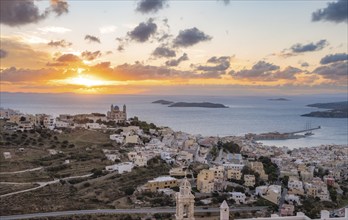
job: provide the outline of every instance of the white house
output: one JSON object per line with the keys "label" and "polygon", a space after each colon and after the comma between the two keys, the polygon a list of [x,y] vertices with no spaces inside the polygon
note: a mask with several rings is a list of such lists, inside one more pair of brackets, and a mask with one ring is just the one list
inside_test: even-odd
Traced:
{"label": "white house", "polygon": [[110,139],[115,141],[116,143],[121,144],[123,143],[124,139],[124,137],[122,135],[118,134],[113,134],[109,136]]}
{"label": "white house", "polygon": [[298,194],[302,195],[304,194],[304,190],[302,181],[298,180],[297,177],[290,177],[288,183],[288,187],[290,191],[294,194]]}
{"label": "white house", "polygon": [[186,151],[180,151],[177,156],[176,159],[179,161],[184,161],[189,162],[187,163],[193,162],[193,154]]}
{"label": "white house", "polygon": [[58,128],[68,128],[70,126],[69,122],[64,121],[56,120],[55,127]]}
{"label": "white house", "polygon": [[5,159],[11,159],[12,157],[10,152],[3,152],[3,155]]}
{"label": "white house", "polygon": [[118,155],[116,154],[105,154],[106,158],[109,160],[114,162],[116,159],[120,159]]}
{"label": "white house", "polygon": [[44,122],[43,120],[44,127],[48,128],[52,130],[54,129],[55,125],[55,118],[52,116],[49,115],[44,117]]}
{"label": "white house", "polygon": [[238,192],[231,192],[229,193],[232,199],[238,204],[243,204],[245,203],[246,195],[244,193]]}
{"label": "white house", "polygon": [[106,128],[106,125],[101,124],[97,123],[86,123],[85,126],[86,129],[99,129]]}
{"label": "white house", "polygon": [[48,149],[49,154],[52,155],[56,155],[58,152],[54,149]]}
{"label": "white house", "polygon": [[123,162],[125,163],[121,163],[108,166],[105,167],[105,170],[110,171],[116,171],[120,174],[123,174],[125,172],[131,172],[134,166],[135,165],[131,162]]}
{"label": "white house", "polygon": [[291,194],[287,194],[285,197],[285,201],[288,201],[286,202],[292,203],[297,202],[295,203],[300,204],[300,197],[296,195]]}
{"label": "white house", "polygon": [[171,157],[170,153],[166,152],[161,152],[161,155],[160,156],[162,160],[166,161],[166,163],[170,164],[175,162],[175,160]]}
{"label": "white house", "polygon": [[255,188],[255,195],[257,195],[261,196],[266,194],[268,189],[268,186],[259,186]]}
{"label": "white house", "polygon": [[137,166],[142,167],[147,165],[148,158],[142,155],[136,155],[133,162],[134,162],[135,166]]}
{"label": "white house", "polygon": [[227,170],[234,170],[238,171],[237,170],[241,171],[243,169],[244,165],[242,164],[226,163],[224,164],[223,165],[226,171]]}

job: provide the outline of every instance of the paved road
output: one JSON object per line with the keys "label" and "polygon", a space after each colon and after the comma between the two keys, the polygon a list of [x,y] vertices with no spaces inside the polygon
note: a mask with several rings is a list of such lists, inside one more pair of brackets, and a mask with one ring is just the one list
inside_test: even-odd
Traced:
{"label": "paved road", "polygon": [[[36,187],[23,190],[17,191],[2,195],[0,195],[0,199],[1,198],[17,194],[22,193],[28,192],[31,191],[36,190],[43,187],[47,185],[58,183],[60,180],[61,179],[56,179],[56,180],[45,182],[33,182],[28,184],[36,184],[40,185]],[[62,180],[66,180],[79,178],[83,178],[91,176],[93,174],[88,174],[86,175],[78,176],[74,176],[70,177],[62,178]],[[0,184],[15,184],[22,185],[27,183],[22,183],[4,182],[0,182]],[[2,218],[0,218],[0,220],[2,220]]]}
{"label": "paved road", "polygon": [[[82,210],[66,211],[56,212],[38,213],[18,215],[6,216],[0,216],[0,220],[7,220],[26,219],[44,217],[51,217],[66,216],[75,215],[98,214],[144,214],[167,213],[175,213],[175,208],[142,208],[138,209],[108,209],[86,210]],[[260,206],[258,207],[249,207],[231,208],[230,210],[231,212],[242,211],[256,211],[265,209],[268,206]],[[205,209],[201,207],[195,207],[195,213],[203,213],[207,212],[211,213],[214,212],[218,212],[221,210],[218,208],[211,208]]]}
{"label": "paved road", "polygon": [[19,171],[5,172],[0,172],[0,175],[9,174],[15,174],[28,172],[37,171],[43,169],[43,167],[39,167],[35,168],[29,169]]}

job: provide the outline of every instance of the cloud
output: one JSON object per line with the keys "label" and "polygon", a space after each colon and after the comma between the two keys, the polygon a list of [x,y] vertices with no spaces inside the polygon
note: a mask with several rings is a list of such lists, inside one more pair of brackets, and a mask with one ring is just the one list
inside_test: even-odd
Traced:
{"label": "cloud", "polygon": [[81,61],[79,57],[73,54],[64,54],[62,55],[56,59],[59,62],[68,63],[77,62]]}
{"label": "cloud", "polygon": [[146,22],[142,22],[131,31],[127,33],[130,39],[139,42],[146,42],[150,37],[156,33],[157,29],[157,26],[154,22],[153,24],[153,19],[150,19]]}
{"label": "cloud", "polygon": [[188,79],[192,77],[195,77],[195,74],[189,71],[184,71],[176,70],[165,67],[161,67],[148,65],[145,65],[138,63],[131,65],[130,64],[126,64],[120,65],[114,68],[112,72],[113,72],[114,78],[115,76],[117,80],[138,80],[169,79]]}
{"label": "cloud", "polygon": [[125,47],[124,49],[126,42],[127,39],[121,38],[118,37],[118,38],[115,39],[117,40],[119,44],[117,48],[118,51],[121,52],[125,50]]}
{"label": "cloud", "polygon": [[188,47],[196,44],[200,42],[207,41],[211,40],[212,38],[211,36],[207,35],[195,27],[190,29],[181,30],[178,35],[173,41],[174,46],[177,47]]}
{"label": "cloud", "polygon": [[309,65],[309,63],[307,62],[303,62],[302,64],[301,62],[301,67],[308,67]]}
{"label": "cloud", "polygon": [[52,41],[52,39],[48,44],[49,46],[56,47],[65,47],[63,48],[71,46],[73,44],[70,42],[68,42],[63,39],[63,40],[56,41]]}
{"label": "cloud", "polygon": [[88,51],[83,51],[81,55],[83,59],[90,61],[91,61],[101,56],[103,54],[99,51],[92,52]]}
{"label": "cloud", "polygon": [[322,49],[328,45],[328,44],[327,40],[321,40],[315,43],[303,44],[301,44],[299,43],[292,46],[290,49],[293,53],[299,53],[308,52],[317,51]]}
{"label": "cloud", "polygon": [[294,82],[297,80],[296,75],[304,72],[304,71],[298,68],[293,67],[289,66],[282,70],[280,70],[280,67],[276,65],[262,61],[260,61],[254,65],[251,69],[245,69],[237,72],[232,70],[229,74],[235,79],[249,80],[263,82],[269,82],[281,80],[285,80],[289,83]]}
{"label": "cloud", "polygon": [[86,35],[84,39],[90,41],[88,42],[92,42],[101,43],[100,39],[97,37],[90,35]]}
{"label": "cloud", "polygon": [[173,50],[164,46],[159,46],[161,47],[157,47],[153,52],[152,55],[157,58],[168,57],[174,57],[176,56],[176,52]]}
{"label": "cloud", "polygon": [[326,79],[329,79],[335,81],[339,84],[347,84],[348,70],[348,61],[341,61],[339,62],[335,62],[328,65],[318,67],[312,72],[322,76]]}
{"label": "cloud", "polygon": [[145,65],[141,63],[137,62],[134,64],[127,64],[127,63],[114,67],[114,68],[110,66],[110,62],[104,62],[90,67],[89,72],[98,72],[100,77],[110,80],[130,81],[147,80],[181,80],[179,81],[185,80],[196,79],[217,78],[221,76],[211,76],[208,74],[201,74],[191,71],[185,71],[173,69],[165,66],[161,66]]}
{"label": "cloud", "polygon": [[48,12],[40,13],[39,8],[34,4],[34,0],[9,0],[11,1],[4,0],[6,1],[1,0],[0,3],[0,19],[1,23],[11,26],[18,26],[27,24],[32,23],[36,23],[41,20],[45,18],[47,16]]}
{"label": "cloud", "polygon": [[185,52],[182,56],[177,59],[174,59],[166,61],[165,64],[167,66],[178,66],[181,62],[189,60],[189,59],[186,53]]}
{"label": "cloud", "polygon": [[8,54],[8,52],[2,49],[0,49],[0,58],[5,58]]}
{"label": "cloud", "polygon": [[72,30],[64,27],[51,26],[47,26],[45,27],[39,28],[37,29],[45,33],[49,32],[62,34],[68,32],[69,32]]}
{"label": "cloud", "polygon": [[296,80],[296,79],[295,75],[303,72],[303,70],[293,67],[289,66],[284,69],[285,70],[280,71],[276,71],[276,72],[272,74],[272,78],[267,80],[273,81],[271,80],[275,80],[274,81],[281,79],[294,80]]}
{"label": "cloud", "polygon": [[333,63],[335,62],[348,60],[348,54],[344,53],[336,53],[338,54],[334,54],[328,55],[324,57],[320,60],[320,64],[326,64]]}
{"label": "cloud", "polygon": [[104,26],[99,28],[99,30],[101,34],[105,34],[112,33],[116,31],[117,27],[112,25],[108,25],[110,26]]}
{"label": "cloud", "polygon": [[68,13],[69,12],[68,7],[69,7],[67,2],[64,0],[51,0],[51,7],[53,11],[58,15],[56,16],[59,16],[65,13]]}
{"label": "cloud", "polygon": [[207,78],[221,78],[221,75],[223,75],[227,72],[226,71],[230,66],[230,57],[228,56],[224,56],[218,57],[214,56],[207,60],[207,63],[213,65],[200,65],[196,66],[192,65],[191,66],[195,67],[196,71],[200,71],[202,77]]}
{"label": "cloud", "polygon": [[231,76],[236,79],[257,79],[264,80],[269,78],[275,70],[279,70],[281,68],[278,66],[264,61],[260,61],[254,65],[253,66],[251,69],[245,69],[237,72],[233,70],[230,73]]}
{"label": "cloud", "polygon": [[53,78],[60,78],[64,77],[62,73],[59,71],[55,69],[38,69],[34,70],[28,69],[19,69],[14,67],[10,67],[10,68],[5,69],[0,72],[2,82],[37,82],[47,80],[49,80]]}
{"label": "cloud", "polygon": [[1,68],[7,68],[13,66],[20,68],[37,68],[44,67],[49,60],[51,59],[51,55],[49,53],[41,51],[32,47],[32,45],[23,43],[21,38],[10,38],[2,37],[0,41],[1,41],[1,49],[7,52],[7,58],[1,60]]}
{"label": "cloud", "polygon": [[148,13],[154,13],[163,8],[165,5],[167,1],[168,0],[140,0],[137,6],[136,10],[140,12],[145,14]]}
{"label": "cloud", "polygon": [[202,71],[215,71],[223,73],[225,73],[225,69],[226,71],[230,66],[230,57],[228,56],[224,56],[218,57],[214,56],[207,60],[207,63],[213,64],[217,64],[215,66],[207,65],[200,65],[196,67],[197,70]]}
{"label": "cloud", "polygon": [[56,13],[57,17],[61,15],[68,12],[68,5],[65,1],[59,0],[51,0],[51,6],[47,8],[42,12],[40,12],[39,8],[34,4],[35,0],[0,0],[0,23],[10,26],[17,26],[26,25],[32,23],[36,23],[44,19],[52,12]]}
{"label": "cloud", "polygon": [[49,62],[45,65],[51,67],[58,67],[67,66],[67,63],[58,62],[54,62],[54,63]]}
{"label": "cloud", "polygon": [[312,21],[327,21],[337,23],[343,22],[347,22],[348,20],[348,1],[346,0],[337,0],[339,1],[335,2],[328,3],[328,6],[326,8],[317,10],[317,11],[312,13]]}
{"label": "cloud", "polygon": [[121,52],[125,50],[124,45],[119,45],[117,48],[118,51]]}

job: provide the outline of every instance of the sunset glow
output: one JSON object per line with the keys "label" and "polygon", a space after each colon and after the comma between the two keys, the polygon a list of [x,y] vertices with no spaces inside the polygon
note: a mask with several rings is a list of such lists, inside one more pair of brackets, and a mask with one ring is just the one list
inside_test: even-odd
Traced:
{"label": "sunset glow", "polygon": [[[71,1],[59,0],[61,4],[29,0],[25,0],[36,10],[30,10],[33,15],[21,15],[13,3],[5,4],[2,0],[1,27],[1,91],[12,92],[67,92],[90,93],[93,87],[94,93],[105,93],[118,94],[122,85],[122,93],[144,92],[155,94],[162,91],[162,86],[167,86],[166,93],[175,94],[179,92],[178,87],[185,86],[190,91],[199,87],[198,92],[209,95],[211,91],[220,90],[219,86],[235,91],[253,94],[260,87],[281,93],[296,93],[303,88],[309,93],[343,93],[347,91],[348,52],[347,15],[341,15],[316,17],[318,10],[324,10],[332,1],[309,1],[305,3],[296,1],[271,1],[250,3],[241,1],[206,1],[198,3],[194,1],[168,1],[166,7],[155,8],[149,11],[136,8],[133,1],[108,1],[101,4],[96,1]],[[344,4],[344,0],[337,0],[337,5]],[[297,16],[292,16],[295,9]],[[94,14],[92,21],[89,14]],[[4,13],[12,10],[12,14]]]}
{"label": "sunset glow", "polygon": [[79,76],[72,78],[68,78],[64,80],[66,84],[79,85],[85,86],[88,87],[99,86],[106,85],[110,85],[110,82],[102,80],[95,79],[91,77],[87,76]]}

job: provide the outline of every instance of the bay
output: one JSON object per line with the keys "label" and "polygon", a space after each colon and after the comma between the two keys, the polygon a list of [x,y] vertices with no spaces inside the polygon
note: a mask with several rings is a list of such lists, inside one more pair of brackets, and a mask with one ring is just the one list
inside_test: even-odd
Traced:
{"label": "bay", "polygon": [[[130,95],[98,95],[62,94],[44,94],[10,93],[2,92],[0,95],[2,108],[11,108],[26,113],[33,114],[44,113],[56,116],[60,114],[69,114],[90,113],[94,112],[105,113],[109,110],[111,104],[121,105],[126,104],[128,117],[138,116],[140,120],[154,123],[161,126],[167,126],[177,131],[182,131],[194,134],[200,134],[206,136],[218,136],[243,135],[247,133],[262,133],[275,131],[282,132],[290,132],[304,129],[309,122],[313,127],[321,125],[321,129],[313,131],[314,135],[309,137],[298,139],[270,141],[261,141],[268,145],[295,147],[305,147],[318,146],[322,144],[333,144],[348,145],[348,118],[323,118],[303,117],[299,116],[319,109],[307,106],[308,104],[341,101],[348,100],[346,95],[322,95],[288,96],[284,97],[290,101],[270,101],[269,99],[280,97],[260,96],[188,96]],[[159,99],[163,99],[176,102],[180,101],[189,102],[211,102],[224,104],[230,108],[170,108],[164,105],[150,103]]]}

